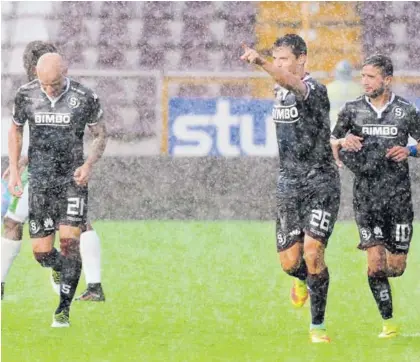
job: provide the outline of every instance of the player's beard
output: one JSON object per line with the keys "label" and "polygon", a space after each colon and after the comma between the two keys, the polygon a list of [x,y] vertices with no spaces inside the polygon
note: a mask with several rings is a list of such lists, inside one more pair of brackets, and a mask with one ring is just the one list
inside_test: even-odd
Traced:
{"label": "player's beard", "polygon": [[375,90],[370,93],[366,94],[368,97],[374,99],[380,96],[385,92],[387,88],[384,82],[382,82],[379,88]]}

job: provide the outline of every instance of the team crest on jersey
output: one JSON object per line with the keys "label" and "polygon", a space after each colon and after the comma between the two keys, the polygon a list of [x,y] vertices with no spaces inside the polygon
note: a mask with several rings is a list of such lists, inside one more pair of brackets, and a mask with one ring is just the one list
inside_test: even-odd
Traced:
{"label": "team crest on jersey", "polygon": [[29,223],[29,226],[31,233],[35,234],[36,233],[40,230],[40,226],[37,221],[33,220],[32,219]]}
{"label": "team crest on jersey", "polygon": [[399,107],[395,107],[393,111],[396,118],[400,119],[404,117],[405,113],[403,109]]}
{"label": "team crest on jersey", "polygon": [[72,96],[68,98],[67,101],[69,108],[74,109],[78,108],[80,105],[80,100],[77,98],[73,96]]}
{"label": "team crest on jersey", "polygon": [[360,233],[363,239],[367,241],[371,238],[371,234],[372,235],[370,230],[366,228],[361,228],[360,231]]}

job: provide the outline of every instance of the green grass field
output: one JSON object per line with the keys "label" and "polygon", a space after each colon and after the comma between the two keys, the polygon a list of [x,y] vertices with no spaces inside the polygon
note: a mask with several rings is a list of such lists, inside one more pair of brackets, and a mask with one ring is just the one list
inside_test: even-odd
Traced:
{"label": "green grass field", "polygon": [[[377,336],[381,327],[381,321],[367,283],[365,254],[356,249],[357,233],[354,223],[338,224],[326,252],[331,278],[326,322],[332,341],[331,345],[310,345],[308,337],[310,315],[308,305],[298,310],[292,308],[289,299],[290,278],[280,270],[274,243],[274,222],[170,222],[148,221],[143,222],[99,222],[95,224],[103,245],[103,282],[107,299],[105,303],[74,302],[71,315],[72,328],[60,330],[50,328],[51,318],[58,301],[49,283],[49,271],[38,266],[32,256],[29,243],[25,243],[10,273],[6,287],[6,297],[2,304],[2,362],[123,361],[278,361],[294,362],[321,361],[359,362],[368,361],[420,361],[420,223],[416,227],[406,273],[394,283],[394,312],[401,325],[403,335],[393,340],[379,340]],[[86,283],[82,277],[78,292],[82,291]]]}

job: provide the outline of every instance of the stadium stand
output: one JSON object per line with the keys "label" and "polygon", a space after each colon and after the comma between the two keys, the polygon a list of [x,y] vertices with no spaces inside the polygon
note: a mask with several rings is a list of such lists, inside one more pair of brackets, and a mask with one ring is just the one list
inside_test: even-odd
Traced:
{"label": "stadium stand", "polygon": [[[14,91],[24,80],[21,58],[25,44],[34,39],[49,40],[57,44],[68,60],[72,69],[93,70],[226,71],[249,71],[253,69],[239,60],[241,40],[266,52],[279,35],[289,32],[297,32],[305,36],[309,47],[309,67],[311,71],[331,71],[337,62],[344,58],[359,66],[364,54],[381,51],[391,55],[398,70],[418,70],[420,66],[420,41],[418,37],[420,18],[420,2],[311,2],[307,4],[287,2],[197,2],[112,2],[45,2],[2,2],[2,110],[4,115],[10,113]],[[94,77],[85,79],[96,89],[107,109],[114,116],[110,129],[115,138],[130,132],[135,138],[153,134],[157,120],[156,104],[160,101],[154,77],[100,79]],[[171,87],[169,94],[183,96],[251,96],[259,86],[241,83],[199,84],[185,82]],[[410,84],[404,89],[418,95],[420,85]]]}

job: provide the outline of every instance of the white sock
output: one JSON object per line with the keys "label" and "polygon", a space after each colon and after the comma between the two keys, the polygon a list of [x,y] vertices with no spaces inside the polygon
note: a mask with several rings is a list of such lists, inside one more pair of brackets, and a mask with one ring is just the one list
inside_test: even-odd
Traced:
{"label": "white sock", "polygon": [[101,253],[100,240],[95,230],[91,230],[85,232],[81,234],[80,245],[80,249],[82,261],[83,269],[85,275],[85,279],[87,284],[96,283],[101,283]]}
{"label": "white sock", "polygon": [[6,277],[14,260],[19,253],[22,244],[22,240],[17,241],[8,239],[1,236],[1,283],[5,282]]}

